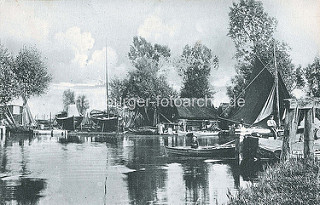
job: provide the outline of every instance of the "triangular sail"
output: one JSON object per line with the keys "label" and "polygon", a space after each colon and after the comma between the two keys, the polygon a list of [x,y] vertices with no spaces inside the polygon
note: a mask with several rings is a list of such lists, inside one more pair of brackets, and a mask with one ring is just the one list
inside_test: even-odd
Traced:
{"label": "triangular sail", "polygon": [[266,102],[259,115],[255,121],[254,124],[255,124],[263,120],[272,114],[273,110],[274,99],[275,95],[275,89],[276,91],[275,86],[276,88],[275,84],[272,88],[272,89]]}
{"label": "triangular sail", "polygon": [[22,115],[22,125],[26,126],[31,125],[35,125],[36,123],[32,115],[29,107],[28,104],[26,104],[23,106]]}
{"label": "triangular sail", "polygon": [[[246,90],[244,97],[245,102],[244,106],[239,109],[231,118],[231,120],[241,122],[239,121],[243,120],[245,124],[258,124],[259,126],[266,127],[266,123],[264,121],[266,115],[271,113],[276,114],[277,112],[276,107],[275,92],[271,92],[274,88],[274,78],[272,74],[265,68],[260,61],[256,61],[255,66],[253,70],[251,79],[250,84]],[[280,115],[281,117],[284,111],[283,100],[290,97],[285,85],[280,74],[278,73],[279,104],[280,110]]]}
{"label": "triangular sail", "polygon": [[80,116],[80,115],[77,108],[75,104],[70,104],[69,106],[68,104],[68,109],[67,116],[69,117],[76,116]]}

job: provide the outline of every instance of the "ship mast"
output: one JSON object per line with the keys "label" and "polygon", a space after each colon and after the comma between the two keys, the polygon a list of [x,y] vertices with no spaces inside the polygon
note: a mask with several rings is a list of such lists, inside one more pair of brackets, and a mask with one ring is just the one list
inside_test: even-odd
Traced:
{"label": "ship mast", "polygon": [[107,50],[107,40],[106,43],[106,101],[107,105],[106,103],[106,108],[108,116],[109,116],[108,99],[109,101],[108,90],[108,65]]}
{"label": "ship mast", "polygon": [[278,78],[278,73],[276,60],[276,56],[275,41],[274,42],[274,58],[275,74],[275,80],[276,96],[277,116],[278,126],[282,125],[281,124],[280,119],[280,114],[279,99]]}

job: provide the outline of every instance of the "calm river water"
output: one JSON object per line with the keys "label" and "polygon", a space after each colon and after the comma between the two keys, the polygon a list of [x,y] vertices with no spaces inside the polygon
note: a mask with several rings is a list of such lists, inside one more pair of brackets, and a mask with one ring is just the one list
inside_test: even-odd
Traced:
{"label": "calm river water", "polygon": [[[201,204],[222,204],[227,202],[227,192],[235,193],[240,186],[247,186],[249,180],[255,178],[260,166],[252,166],[248,169],[240,167],[233,161],[223,162],[216,159],[200,159],[170,158],[165,155],[164,145],[184,145],[186,140],[184,137],[170,136],[146,136],[123,135],[119,136],[111,136],[107,138],[93,137],[70,137],[66,138],[55,136],[40,136],[24,139],[18,138],[4,141],[0,145],[0,204],[175,204],[193,204],[197,201]],[[200,138],[200,145],[212,145],[219,142],[217,138]]]}

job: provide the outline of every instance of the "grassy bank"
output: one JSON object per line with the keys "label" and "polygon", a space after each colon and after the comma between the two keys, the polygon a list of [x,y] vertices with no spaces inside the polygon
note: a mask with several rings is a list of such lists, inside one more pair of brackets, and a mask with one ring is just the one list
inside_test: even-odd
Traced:
{"label": "grassy bank", "polygon": [[257,184],[249,186],[248,188],[242,189],[239,192],[236,196],[229,195],[229,205],[248,204],[266,204],[270,205],[279,204],[320,204],[320,182],[319,173],[320,163],[310,163],[312,162],[305,163],[302,161],[290,161],[283,163],[279,163],[267,168],[265,172],[260,176]]}

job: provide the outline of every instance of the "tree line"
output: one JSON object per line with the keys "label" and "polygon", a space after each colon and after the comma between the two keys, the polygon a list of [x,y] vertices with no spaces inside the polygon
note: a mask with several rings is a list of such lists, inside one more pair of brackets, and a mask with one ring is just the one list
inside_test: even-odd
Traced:
{"label": "tree line", "polygon": [[[139,98],[155,100],[157,96],[167,97],[172,96],[179,96],[183,98],[197,98],[212,97],[214,93],[209,81],[211,70],[218,68],[218,59],[208,47],[198,42],[191,46],[186,44],[181,55],[178,59],[171,59],[171,51],[169,47],[165,45],[153,44],[147,41],[145,38],[137,36],[133,38],[133,45],[130,46],[128,57],[132,65],[135,69],[129,72],[126,78],[122,79],[116,78],[111,80],[110,86],[111,88],[111,97],[116,99],[133,98]],[[162,66],[167,66],[167,69],[175,69],[183,79],[183,85],[180,92],[175,91],[168,83],[166,75],[160,72]]]}
{"label": "tree line", "polygon": [[[154,99],[159,95],[163,97],[178,96],[185,98],[194,98],[213,97],[214,90],[209,81],[212,70],[219,68],[219,60],[212,50],[200,42],[185,46],[179,58],[173,58],[169,47],[165,45],[153,44],[142,37],[135,36],[128,52],[128,58],[134,68],[124,79],[117,78],[113,79],[110,84],[112,98],[147,98]],[[236,61],[235,69],[237,74],[232,78],[231,83],[227,88],[227,94],[231,100],[235,97],[243,97],[245,89],[250,82],[250,77],[255,68],[255,61],[259,60],[273,75],[275,72],[274,60],[277,59],[277,68],[282,76],[287,87],[290,92],[296,88],[304,88],[309,96],[320,97],[320,56],[315,57],[314,61],[305,68],[293,64],[290,54],[291,49],[287,43],[275,38],[275,33],[277,29],[277,20],[266,12],[261,1],[251,0],[239,0],[238,2],[234,2],[230,8],[229,17],[229,26],[227,35],[233,40],[236,50],[234,57]],[[4,46],[0,45],[0,104],[6,104],[15,98],[21,97],[25,105],[30,97],[45,93],[52,78],[40,53],[35,47],[22,47],[17,56],[13,56]],[[164,65],[171,65],[166,69],[175,69],[183,79],[183,85],[179,91],[174,90],[167,80],[166,73],[160,72]]]}

